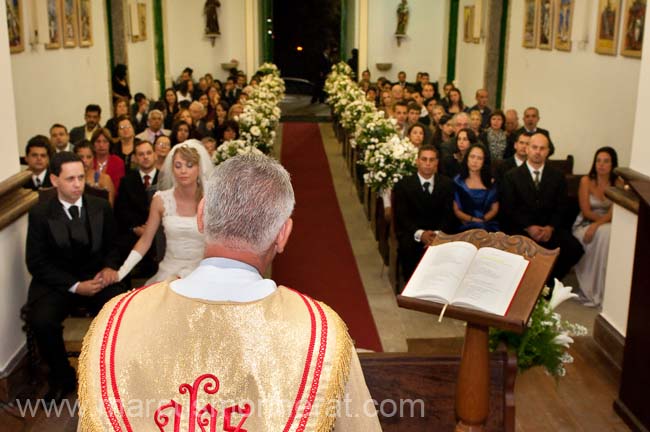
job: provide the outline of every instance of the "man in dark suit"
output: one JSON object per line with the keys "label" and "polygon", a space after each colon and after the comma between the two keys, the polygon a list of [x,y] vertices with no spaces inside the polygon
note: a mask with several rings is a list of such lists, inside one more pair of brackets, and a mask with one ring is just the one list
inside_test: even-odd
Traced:
{"label": "man in dark suit", "polygon": [[515,154],[512,156],[503,160],[500,165],[498,165],[495,175],[495,180],[500,189],[501,188],[506,174],[511,170],[525,164],[527,157],[527,150],[531,135],[527,132],[521,132],[516,139],[514,144]]}
{"label": "man in dark suit", "polygon": [[29,140],[25,149],[25,160],[29,168],[32,172],[31,180],[23,185],[23,188],[37,190],[44,188],[48,188],[52,186],[49,177],[48,165],[52,154],[52,149],[48,138],[42,135],[36,135]]}
{"label": "man in dark suit", "polygon": [[408,279],[415,269],[424,252],[424,248],[433,241],[438,231],[450,232],[453,225],[453,213],[452,206],[454,190],[452,181],[448,178],[437,173],[439,158],[437,149],[430,145],[424,145],[419,148],[417,162],[417,173],[401,180],[396,184],[393,190],[393,210],[395,217],[395,228],[398,241],[398,247],[404,278]]}
{"label": "man in dark suit", "polygon": [[549,249],[560,248],[560,253],[548,282],[551,287],[554,283],[553,278],[562,279],[578,261],[584,252],[579,242],[563,224],[568,199],[566,179],[562,173],[545,164],[549,154],[549,141],[543,133],[536,133],[530,139],[527,151],[527,162],[505,174],[501,207],[505,213],[508,234],[520,234],[528,236],[544,247]]}
{"label": "man in dark suit", "polygon": [[489,95],[487,89],[480,89],[476,91],[475,98],[477,103],[467,111],[470,112],[474,110],[478,110],[481,114],[482,117],[481,130],[490,127],[490,118],[492,111],[488,106],[488,97]]}
{"label": "man in dark suit", "polygon": [[84,139],[90,141],[93,133],[100,128],[101,110],[101,106],[94,104],[86,105],[84,118],[85,120],[85,125],[80,126],[70,129],[70,142],[74,145],[84,140]]}
{"label": "man in dark suit", "polygon": [[[530,134],[541,133],[547,138],[549,145],[549,156],[553,155],[555,149],[548,130],[542,128],[538,128],[537,125],[540,119],[539,110],[535,107],[529,107],[524,112],[524,126],[519,129],[515,132],[515,137],[522,132],[527,132]],[[514,146],[507,145],[504,154],[504,158],[508,158],[514,154]]]}
{"label": "man in dark suit", "polygon": [[125,291],[119,283],[116,270],[120,265],[119,255],[113,246],[114,230],[114,220],[108,201],[84,195],[85,175],[83,163],[74,153],[62,152],[52,156],[51,179],[57,193],[40,202],[30,211],[26,248],[26,265],[32,276],[27,303],[23,309],[24,316],[35,337],[40,354],[49,367],[49,390],[44,399],[59,401],[76,388],[75,370],[69,365],[64,344],[62,322],[76,305],[88,306],[92,311],[97,311],[111,298]]}
{"label": "man in dark suit", "polygon": [[[144,226],[148,218],[151,200],[156,189],[159,173],[155,166],[156,157],[153,145],[147,141],[143,141],[136,144],[134,151],[138,169],[129,171],[122,179],[114,208],[115,216],[118,224],[119,236],[119,247],[121,256],[124,260],[144,231]],[[139,265],[141,277],[154,275],[157,266],[154,259],[156,255],[156,247],[151,247]]]}

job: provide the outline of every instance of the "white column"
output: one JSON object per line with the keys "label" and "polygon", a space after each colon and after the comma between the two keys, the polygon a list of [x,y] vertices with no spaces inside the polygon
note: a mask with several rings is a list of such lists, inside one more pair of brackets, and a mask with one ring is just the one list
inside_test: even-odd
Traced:
{"label": "white column", "polygon": [[369,68],[368,61],[368,46],[369,48],[368,39],[368,16],[369,12],[368,10],[369,4],[368,0],[359,0],[358,7],[358,31],[359,67],[359,71],[361,72]]}
{"label": "white column", "polygon": [[[0,362],[0,378],[4,377],[16,355],[24,344],[25,336],[21,329],[22,323],[19,316],[20,310],[26,299],[27,285],[27,276],[24,261],[24,253],[27,222],[27,218],[24,216],[0,232],[0,254],[3,258],[0,262],[0,294]],[[3,97],[3,102],[0,106],[0,128],[3,132],[3,138],[0,142],[0,150],[2,154],[0,161],[0,182],[20,171],[18,145],[17,133],[14,94],[11,63],[12,59],[9,51],[8,32],[6,17],[6,2],[0,2],[0,93]],[[23,36],[25,40],[26,50],[30,49],[28,42],[29,35],[24,27]],[[23,25],[27,21],[23,18]]]}
{"label": "white column", "polygon": [[249,79],[259,66],[260,57],[259,52],[260,37],[259,36],[259,19],[258,2],[255,0],[246,0],[245,5],[245,24],[246,52],[245,56],[246,62],[246,66],[245,71],[248,75]]}

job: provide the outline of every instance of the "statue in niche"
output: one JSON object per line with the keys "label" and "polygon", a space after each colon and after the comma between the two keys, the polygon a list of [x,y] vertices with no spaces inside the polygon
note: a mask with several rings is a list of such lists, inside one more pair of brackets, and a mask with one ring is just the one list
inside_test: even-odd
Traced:
{"label": "statue in niche", "polygon": [[219,0],[206,0],[204,8],[204,14],[206,19],[205,35],[220,35],[220,33],[217,10],[221,5]]}
{"label": "statue in niche", "polygon": [[401,0],[401,2],[398,6],[397,11],[397,18],[398,16],[397,24],[397,28],[395,34],[398,36],[406,36],[406,30],[409,18],[409,10],[407,0]]}

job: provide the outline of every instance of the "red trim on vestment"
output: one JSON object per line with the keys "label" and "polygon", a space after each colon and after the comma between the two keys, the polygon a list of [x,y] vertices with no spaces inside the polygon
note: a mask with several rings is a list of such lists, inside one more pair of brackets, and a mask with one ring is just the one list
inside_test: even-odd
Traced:
{"label": "red trim on vestment", "polygon": [[328,323],[324,312],[320,304],[312,299],[317,309],[318,309],[321,320],[321,337],[319,351],[316,363],[312,384],[307,402],[304,409],[303,415],[296,432],[303,432],[307,422],[318,390],[321,373],[327,346]]}
{"label": "red trim on vestment", "polygon": [[112,389],[123,420],[128,431],[132,431],[130,424],[122,406],[115,380],[114,362],[115,346],[117,335],[125,309],[133,298],[133,297],[149,286],[146,286],[133,291],[122,298],[118,302],[111,312],[104,333],[100,350],[100,381],[102,398],[105,410],[114,431],[121,431],[122,429],[109,402],[108,393],[106,371],[106,350],[111,329],[116,315],[122,304],[126,302],[120,313],[113,336],[110,357],[111,362],[110,371],[112,383]]}
{"label": "red trim on vestment", "polygon": [[296,416],[298,407],[304,391],[310,368],[312,355],[315,344],[316,332],[315,314],[306,296],[296,291],[290,290],[299,295],[305,304],[310,316],[311,326],[311,330],[310,341],[302,377],[296,398],[292,407],[291,413],[283,431],[283,432],[287,432],[290,428]]}

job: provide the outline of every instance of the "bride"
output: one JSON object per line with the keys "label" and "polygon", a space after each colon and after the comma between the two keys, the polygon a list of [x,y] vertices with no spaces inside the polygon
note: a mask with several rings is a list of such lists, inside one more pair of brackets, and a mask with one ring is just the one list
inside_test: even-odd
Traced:
{"label": "bride", "polygon": [[161,172],[161,178],[159,182],[159,190],[153,197],[147,222],[143,233],[118,272],[120,282],[129,273],[148,251],[159,227],[162,222],[166,239],[166,246],[164,258],[160,263],[158,272],[146,282],[147,285],[170,278],[183,277],[196,268],[203,257],[204,247],[203,236],[199,233],[196,219],[197,207],[203,195],[203,186],[213,167],[208,153],[198,140],[189,140],[175,146],[166,157]]}

